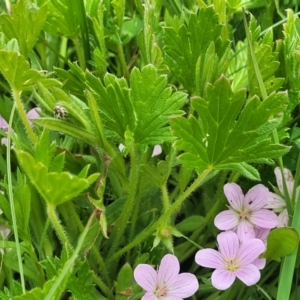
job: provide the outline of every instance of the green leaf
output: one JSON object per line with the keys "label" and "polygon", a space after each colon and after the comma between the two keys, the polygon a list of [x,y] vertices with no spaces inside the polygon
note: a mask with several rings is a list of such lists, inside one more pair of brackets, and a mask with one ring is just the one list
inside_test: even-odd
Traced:
{"label": "green leaf", "polygon": [[273,130],[280,125],[281,118],[278,115],[285,107],[287,100],[287,94],[283,92],[270,95],[263,103],[256,97],[252,98],[245,103],[245,91],[241,90],[236,93],[232,93],[228,80],[223,76],[214,85],[210,85],[207,89],[207,99],[197,98],[193,100],[192,104],[199,116],[199,120],[192,116],[187,119],[181,117],[171,119],[171,126],[175,135],[179,138],[174,145],[180,150],[186,151],[179,156],[179,160],[185,165],[200,172],[206,169],[225,170],[235,170],[247,177],[251,179],[259,179],[259,175],[255,169],[247,164],[250,162],[260,162],[281,156],[288,151],[287,147],[272,142],[270,136]]}
{"label": "green leaf", "polygon": [[85,179],[84,178],[80,178],[67,172],[48,172],[48,168],[42,163],[37,161],[29,154],[23,151],[19,150],[16,151],[19,162],[25,172],[30,179],[32,183],[47,202],[54,205],[58,205],[68,201],[72,199],[87,188],[98,178],[99,174],[97,173],[94,174]]}
{"label": "green leaf", "polygon": [[103,125],[111,137],[116,137],[114,138],[126,145],[125,137],[133,137],[135,143],[153,145],[162,143],[173,139],[168,124],[169,118],[175,116],[183,114],[180,109],[183,105],[186,98],[186,93],[178,92],[173,93],[171,88],[166,88],[167,80],[166,76],[157,74],[157,71],[153,65],[147,65],[141,71],[136,68],[132,70],[130,78],[130,89],[124,78],[119,79],[109,73],[104,77],[104,86],[100,80],[87,72],[87,83],[94,92],[97,100],[101,118]]}
{"label": "green leaf", "polygon": [[89,300],[96,299],[92,296],[92,292],[94,288],[94,285],[91,280],[92,276],[92,272],[89,267],[88,263],[85,261],[78,269],[74,275],[75,276],[71,276],[68,282],[67,286],[68,290],[72,293],[72,298],[73,296],[75,300],[81,300],[83,295],[85,300]]}
{"label": "green leaf", "polygon": [[9,52],[2,50],[0,52],[0,59],[1,63],[0,66],[0,70],[12,88],[13,89],[18,91],[27,90],[40,79],[42,78],[42,75],[37,71],[30,68],[29,64],[25,57],[16,52]]}
{"label": "green leaf", "polygon": [[[284,78],[276,78],[275,74],[280,64],[278,60],[278,53],[271,50],[274,48],[273,41],[273,35],[271,30],[266,34],[263,39],[258,42],[257,43],[255,38],[257,34],[256,30],[260,27],[256,27],[256,22],[254,18],[252,18],[249,27],[250,30],[252,30],[254,52],[256,60],[258,66],[268,95],[277,90],[281,87],[284,82]],[[256,75],[254,66],[250,55],[248,55],[248,65],[247,63],[249,92],[251,96],[256,95],[262,96],[260,90],[258,80]]]}
{"label": "green leaf", "polygon": [[[166,62],[174,75],[185,88],[190,92],[195,91],[196,79],[195,74],[195,70],[199,56],[206,54],[208,47],[212,42],[215,46],[215,56],[221,58],[225,53],[229,44],[228,41],[222,41],[221,38],[222,26],[218,22],[218,16],[212,7],[208,7],[208,8],[200,10],[197,15],[191,14],[187,23],[180,26],[179,30],[176,30],[173,25],[165,28],[163,37],[165,45],[163,49]],[[207,59],[202,58],[201,69],[208,68],[204,63]],[[217,75],[220,76],[221,72]]]}
{"label": "green leaf", "polygon": [[97,144],[97,136],[92,132],[83,129],[83,128],[73,124],[71,124],[65,121],[57,119],[49,118],[41,118],[33,120],[33,123],[39,126],[42,126],[50,130],[61,132],[74,137],[85,142],[93,145]]}
{"label": "green leaf", "polygon": [[141,165],[141,170],[143,174],[143,175],[147,177],[147,182],[150,182],[157,186],[157,187],[161,187],[164,181],[162,174],[160,174],[158,168],[152,165]]}
{"label": "green leaf", "polygon": [[[106,74],[104,78],[105,87],[100,80],[89,73],[87,73],[87,78],[88,84],[95,94],[103,125],[108,131],[110,136],[115,136],[119,141],[124,143],[124,136],[126,129],[133,130],[134,128],[135,120],[133,108],[129,96],[128,86],[125,79],[123,78],[120,79],[110,74]],[[108,98],[111,101],[107,101]]]}
{"label": "green leaf", "polygon": [[300,83],[298,71],[300,66],[300,22],[299,18],[295,16],[292,10],[287,10],[287,22],[283,25],[284,33],[284,37],[281,54],[280,59],[281,57],[280,64],[281,62],[280,68],[282,72],[280,75],[286,79],[287,86],[293,91],[298,91],[300,88]]}
{"label": "green leaf", "polygon": [[42,162],[45,166],[49,167],[51,162],[53,158],[53,156],[56,150],[56,146],[55,142],[52,142],[50,145],[49,131],[45,130],[44,130],[40,138],[38,143],[36,144],[35,151],[35,156],[37,161]]}
{"label": "green leaf", "polygon": [[[25,176],[21,173],[19,169],[18,168],[17,175],[17,180],[18,184],[15,188],[14,193],[15,208],[17,219],[18,228],[19,226],[21,229],[20,233],[21,232],[26,232],[27,236],[26,238],[30,237],[29,230],[29,226],[28,228],[29,223],[31,204],[31,193],[30,188],[26,182],[26,180]],[[20,234],[21,238],[25,239],[24,238],[21,233]]]}
{"label": "green leaf", "polygon": [[43,26],[46,19],[47,11],[47,5],[43,5],[39,9],[34,2],[26,0],[19,0],[16,4],[12,5],[12,15],[10,16],[6,14],[1,14],[0,19],[2,30],[5,34],[8,39],[17,38],[20,49],[22,55],[27,58],[29,53],[35,45],[37,38]]}
{"label": "green leaf", "polygon": [[119,28],[121,28],[122,27],[124,14],[125,8],[125,1],[123,0],[112,0],[111,3],[112,6],[114,10],[114,12],[116,16],[117,21],[116,23]]}
{"label": "green leaf", "polygon": [[130,96],[136,116],[136,126],[134,130],[134,141],[141,144],[160,144],[165,141],[169,141],[173,139],[168,126],[167,126],[169,118],[184,114],[180,109],[183,105],[186,99],[186,93],[178,92],[172,93],[172,88],[166,88],[167,80],[166,76],[162,75],[158,76],[156,69],[152,65],[148,65],[140,71],[135,67],[131,73],[130,80],[131,85]]}
{"label": "green leaf", "polygon": [[247,48],[245,44],[243,42],[239,41],[236,46],[236,52],[230,52],[231,59],[230,60],[227,72],[228,79],[231,80],[231,85],[233,92],[236,92],[242,88],[244,88],[248,85],[247,62]]}
{"label": "green leaf", "polygon": [[73,0],[51,0],[48,5],[48,14],[45,29],[55,35],[63,35],[68,37],[73,38],[77,37],[79,33],[79,27],[77,14],[75,9],[69,9],[74,6]]}
{"label": "green leaf", "polygon": [[180,223],[176,224],[176,228],[179,232],[186,233],[192,232],[199,228],[205,220],[204,217],[196,215],[193,215],[188,217],[182,221]]}
{"label": "green leaf", "polygon": [[292,254],[297,248],[299,244],[299,235],[294,228],[283,227],[285,228],[276,228],[270,232],[267,238],[267,251],[260,256],[269,260],[273,260],[280,261],[282,257]]}
{"label": "green leaf", "polygon": [[124,300],[128,299],[128,297],[132,295],[133,274],[133,271],[131,266],[127,263],[120,269],[117,280],[116,289],[116,300]]}
{"label": "green leaf", "polygon": [[25,293],[20,296],[14,297],[15,300],[39,300],[43,299],[44,295],[42,289],[40,288],[35,288],[30,291]]}

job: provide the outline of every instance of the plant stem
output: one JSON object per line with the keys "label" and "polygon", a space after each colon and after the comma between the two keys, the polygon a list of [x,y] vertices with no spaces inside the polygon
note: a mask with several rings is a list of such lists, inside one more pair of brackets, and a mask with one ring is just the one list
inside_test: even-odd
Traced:
{"label": "plant stem", "polygon": [[21,254],[19,238],[17,225],[17,221],[14,203],[14,199],[12,186],[11,165],[11,155],[10,157],[11,149],[11,141],[12,127],[12,123],[17,103],[15,102],[12,108],[12,110],[10,116],[8,129],[7,148],[7,173],[8,189],[8,193],[9,199],[12,218],[13,228],[15,238],[17,255],[18,262],[21,282],[22,290],[23,295],[26,291],[25,286],[24,274],[22,262],[22,258]]}
{"label": "plant stem", "polygon": [[109,252],[114,254],[118,248],[119,244],[128,222],[132,214],[137,191],[138,182],[139,174],[138,176],[139,170],[137,147],[136,145],[133,145],[130,150],[131,163],[130,186],[129,194],[122,214],[116,224],[115,229],[116,231],[114,235],[111,248]]}
{"label": "plant stem", "polygon": [[16,106],[22,121],[29,136],[31,140],[34,144],[38,142],[38,138],[37,137],[34,133],[32,128],[26,115],[25,109],[23,107],[20,97],[21,92],[17,91],[18,90],[13,90],[13,97],[15,101],[15,104]]}
{"label": "plant stem", "polygon": [[[223,172],[223,173],[218,181],[219,182],[218,187],[216,194],[217,202],[216,200],[213,206],[209,211],[209,212],[205,214],[205,217],[203,221],[197,229],[193,232],[189,238],[190,240],[194,241],[198,239],[203,230],[212,219],[217,214],[224,199],[223,192],[223,188],[225,180],[227,176],[227,172]],[[197,247],[191,246],[191,243],[192,242],[188,241],[180,245],[180,262],[182,262],[189,258],[191,254],[196,250],[194,249],[198,249]]]}
{"label": "plant stem", "polygon": [[[108,285],[111,285],[111,282],[104,260],[99,251],[93,243],[92,249],[91,249],[93,257],[96,261],[96,263],[100,266],[101,272],[105,280]],[[84,228],[84,227],[74,208],[74,207],[71,202],[66,202],[68,203],[65,203],[68,210],[70,214],[73,221],[75,221],[76,224],[81,234],[83,232]]]}
{"label": "plant stem", "polygon": [[71,247],[70,243],[58,217],[55,211],[55,206],[49,203],[47,203],[47,212],[53,226],[56,232],[58,237],[63,245],[67,244]]}
{"label": "plant stem", "polygon": [[168,210],[170,206],[170,202],[169,198],[166,184],[164,183],[161,187],[162,196],[162,200],[164,211],[164,212],[168,211]]}
{"label": "plant stem", "polygon": [[212,171],[207,169],[206,170],[202,172],[202,174],[198,176],[198,177],[192,184],[192,185],[187,188],[175,201],[170,207],[168,211],[164,212],[159,219],[155,222],[143,232],[138,235],[132,242],[128,244],[123,248],[115,253],[110,257],[108,258],[107,263],[109,263],[115,260],[123,254],[139,244],[151,235],[160,225],[160,224],[164,224],[165,220],[169,218],[173,213],[177,211],[187,197],[199,187],[206,177],[206,176]]}
{"label": "plant stem", "polygon": [[127,79],[129,78],[129,73],[125,59],[124,53],[123,51],[123,47],[121,43],[122,42],[118,43],[117,49],[118,53],[118,56],[121,66],[123,72],[123,76]]}

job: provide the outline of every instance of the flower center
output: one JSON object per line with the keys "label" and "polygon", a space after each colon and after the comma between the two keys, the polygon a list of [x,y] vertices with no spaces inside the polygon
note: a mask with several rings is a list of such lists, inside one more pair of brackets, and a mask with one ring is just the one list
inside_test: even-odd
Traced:
{"label": "flower center", "polygon": [[248,219],[250,216],[250,211],[246,210],[242,211],[240,211],[239,214],[241,219]]}
{"label": "flower center", "polygon": [[154,295],[158,297],[165,296],[167,296],[167,289],[164,285],[163,287],[156,287],[156,290],[154,291]]}
{"label": "flower center", "polygon": [[225,266],[228,271],[232,271],[232,272],[238,269],[239,267],[239,260],[236,258],[234,257],[230,257],[232,258],[226,258],[225,261]]}

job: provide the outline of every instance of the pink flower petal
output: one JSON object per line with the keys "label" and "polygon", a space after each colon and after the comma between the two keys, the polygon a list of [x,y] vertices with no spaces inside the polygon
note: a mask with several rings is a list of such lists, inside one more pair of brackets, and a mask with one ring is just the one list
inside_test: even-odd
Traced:
{"label": "pink flower petal", "polygon": [[260,270],[264,268],[266,264],[266,259],[264,258],[258,258],[256,259],[251,263]]}
{"label": "pink flower petal", "polygon": [[248,240],[242,243],[239,250],[237,257],[240,263],[240,266],[244,266],[250,264],[256,259],[264,252],[266,248],[264,243],[260,240],[255,238],[254,239]]}
{"label": "pink flower petal", "polygon": [[268,198],[266,205],[263,207],[267,209],[272,209],[276,212],[281,212],[284,207],[285,209],[286,205],[285,200],[283,199],[278,195],[274,193],[270,192],[269,191]]}
{"label": "pink flower petal", "polygon": [[255,238],[257,238],[261,240],[265,243],[266,243],[267,237],[270,231],[270,229],[256,227],[254,228],[255,234]]}
{"label": "pink flower petal", "polygon": [[5,119],[1,116],[0,117],[0,128],[5,131],[9,130],[8,129],[8,124]]}
{"label": "pink flower petal", "polygon": [[154,294],[153,292],[146,292],[146,294],[140,299],[143,300],[157,300],[157,298]]}
{"label": "pink flower petal", "polygon": [[279,167],[276,167],[274,170],[275,175],[278,188],[281,193],[284,194],[283,185],[282,175],[281,171]]}
{"label": "pink flower petal", "polygon": [[1,139],[1,144],[6,146],[7,148],[8,139],[7,141],[7,137],[6,139],[5,137]]}
{"label": "pink flower petal", "polygon": [[230,209],[219,213],[215,218],[214,220],[214,224],[218,229],[223,230],[228,230],[232,229],[238,225],[240,217],[239,214],[234,211]]}
{"label": "pink flower petal", "polygon": [[39,118],[40,116],[38,112],[42,111],[41,110],[39,107],[35,107],[37,108],[34,108],[28,111],[27,114],[26,113],[28,119],[30,120]]}
{"label": "pink flower petal", "polygon": [[284,209],[278,216],[278,223],[277,227],[284,227],[288,226],[289,218],[287,209]]}
{"label": "pink flower petal", "polygon": [[134,273],[134,277],[136,282],[145,290],[149,292],[155,290],[157,282],[157,273],[154,269],[154,268],[147,264],[140,264],[135,268]]}
{"label": "pink flower petal", "polygon": [[2,237],[2,239],[6,239],[9,235],[11,231],[9,228],[4,225],[0,224],[0,233]]}
{"label": "pink flower petal", "polygon": [[268,194],[269,192],[268,188],[261,184],[258,184],[250,189],[245,196],[245,198],[244,202],[252,211],[254,210],[258,210],[265,206],[267,202],[268,198]]}
{"label": "pink flower petal", "polygon": [[278,224],[278,220],[277,215],[273,212],[269,210],[265,209],[260,209],[260,210],[252,212],[252,213],[249,218],[249,221],[253,224],[259,227],[265,228],[269,228],[270,229],[276,227]]}
{"label": "pink flower petal", "polygon": [[121,144],[119,144],[118,148],[120,152],[124,152],[123,151],[125,148],[125,144],[124,146],[121,142]]}
{"label": "pink flower petal", "polygon": [[231,231],[226,231],[228,232],[223,232],[218,235],[217,238],[219,250],[222,256],[226,258],[229,258],[236,257],[239,247],[239,241],[238,237],[236,233]]}
{"label": "pink flower petal", "polygon": [[204,249],[200,250],[196,253],[195,260],[198,265],[209,268],[224,268],[224,260],[219,252],[213,249]]}
{"label": "pink flower petal", "polygon": [[244,195],[240,186],[235,183],[228,183],[224,185],[224,193],[231,207],[236,210],[240,210],[243,206],[244,202]]}
{"label": "pink flower petal", "polygon": [[212,274],[211,280],[214,287],[220,290],[224,290],[229,288],[233,283],[236,277],[233,272],[232,272],[225,270],[220,269],[216,269]]}
{"label": "pink flower petal", "polygon": [[[286,168],[284,168],[283,171],[283,176],[287,186],[287,188],[290,198],[292,197],[292,194],[294,186],[294,181],[293,176],[290,170]],[[279,167],[276,167],[274,171],[277,183],[278,188],[282,195],[284,195],[284,190],[283,186],[282,175],[281,171]]]}
{"label": "pink flower petal", "polygon": [[158,269],[157,281],[158,285],[163,284],[168,286],[168,285],[174,281],[175,280],[179,273],[180,267],[179,262],[176,256],[169,254],[167,254],[162,258],[161,263]]}
{"label": "pink flower petal", "polygon": [[169,297],[174,297],[174,299],[185,298],[192,296],[198,289],[199,288],[199,284],[197,279],[196,276],[190,273],[182,273],[180,274],[179,274],[174,282],[168,286],[168,294],[167,292],[168,299],[172,299]]}
{"label": "pink flower petal", "polygon": [[242,220],[240,220],[240,221],[237,228],[237,234],[239,238],[240,241],[242,242],[247,240],[252,239],[255,237],[255,234],[253,226],[248,220],[244,219]]}
{"label": "pink flower petal", "polygon": [[258,269],[254,265],[250,264],[251,265],[244,266],[234,272],[236,276],[237,277],[244,283],[248,286],[254,285],[255,284],[259,281],[260,277],[260,273]]}
{"label": "pink flower petal", "polygon": [[153,150],[152,157],[160,155],[162,152],[162,147],[159,145],[155,145]]}

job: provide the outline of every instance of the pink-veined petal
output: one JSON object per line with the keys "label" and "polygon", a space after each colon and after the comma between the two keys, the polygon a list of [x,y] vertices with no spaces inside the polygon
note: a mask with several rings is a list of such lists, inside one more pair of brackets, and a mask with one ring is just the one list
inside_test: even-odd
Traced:
{"label": "pink-veined petal", "polygon": [[154,268],[147,264],[140,264],[135,268],[134,273],[134,277],[136,282],[145,290],[149,292],[154,291],[157,285],[157,273],[154,269]]}
{"label": "pink-veined petal", "polygon": [[250,265],[244,266],[234,272],[236,276],[237,277],[244,283],[248,286],[254,285],[255,284],[259,281],[260,277],[260,273],[258,269],[258,268],[251,264]]}
{"label": "pink-veined petal", "polygon": [[260,270],[264,268],[266,264],[266,259],[264,258],[258,258],[256,259],[251,263]]}
{"label": "pink-veined petal", "polygon": [[229,270],[216,269],[212,274],[211,280],[214,287],[220,290],[225,290],[229,288],[233,283],[236,277],[233,272],[227,271]]}
{"label": "pink-veined petal", "polygon": [[255,238],[257,238],[261,240],[265,243],[266,243],[267,237],[270,231],[270,229],[256,227],[254,228],[255,234]]}
{"label": "pink-veined petal", "polygon": [[[294,179],[292,174],[290,170],[286,168],[284,168],[283,171],[283,176],[286,183],[287,188],[290,198],[292,197],[292,194],[294,186]],[[279,167],[276,167],[274,171],[277,183],[278,188],[280,192],[284,195],[284,190],[283,186],[282,175],[281,171]]]}
{"label": "pink-veined petal", "polygon": [[235,183],[228,183],[224,185],[224,193],[231,207],[236,210],[239,210],[243,207],[244,203],[244,195],[242,190],[240,187],[240,186]]}
{"label": "pink-veined petal", "polygon": [[278,216],[278,223],[277,227],[284,227],[288,226],[289,218],[287,209],[284,209]]}
{"label": "pink-veined petal", "polygon": [[156,300],[158,299],[154,294],[153,292],[146,292],[146,294],[140,299],[143,300]]}
{"label": "pink-veined petal", "polygon": [[197,280],[196,276],[190,273],[182,273],[177,276],[176,281],[172,282],[169,286],[167,286],[168,291],[167,296],[168,294],[168,300],[170,295],[171,296],[179,298],[186,298],[192,296],[198,290],[199,286],[198,280]]}
{"label": "pink-veined petal", "polygon": [[266,205],[265,204],[264,208],[269,209],[271,209],[276,212],[280,212],[286,207],[286,203],[285,203],[284,199],[283,199],[278,195],[274,193],[270,192],[269,191],[268,198]]}
{"label": "pink-veined petal", "polygon": [[259,185],[256,185],[249,190],[245,196],[245,198],[244,203],[248,206],[249,210],[253,211],[258,210],[265,206],[267,202],[268,198],[268,194],[269,192],[268,188],[261,184],[257,184]]}
{"label": "pink-veined petal", "polygon": [[224,258],[229,258],[236,257],[239,247],[239,241],[238,237],[236,233],[232,231],[226,231],[228,232],[223,232],[218,235],[217,238],[219,251]]}
{"label": "pink-veined petal", "polygon": [[240,220],[240,221],[237,228],[237,234],[239,238],[240,241],[242,242],[247,240],[252,239],[255,237],[255,234],[253,226],[248,220],[244,219],[242,220]]}
{"label": "pink-veined petal", "polygon": [[240,266],[244,266],[250,264],[256,259],[265,251],[266,247],[265,245],[260,239],[254,238],[255,239],[248,240],[242,243],[239,250],[237,257],[240,263]]}
{"label": "pink-veined petal", "polygon": [[232,229],[238,225],[240,217],[239,214],[234,211],[230,209],[230,210],[223,211],[221,212],[216,216],[214,220],[214,224],[218,229],[223,230],[228,230]]}
{"label": "pink-veined petal", "polygon": [[141,300],[158,300],[158,299],[154,294],[153,292],[146,292],[146,293],[142,298]]}
{"label": "pink-veined petal", "polygon": [[200,250],[196,253],[195,260],[198,265],[209,268],[224,268],[224,260],[219,252],[213,249],[204,249]]}
{"label": "pink-veined petal", "polygon": [[8,129],[8,124],[5,119],[1,116],[0,117],[0,128],[5,131],[9,130]]}
{"label": "pink-veined petal", "polygon": [[249,221],[253,224],[259,227],[265,228],[269,228],[270,229],[276,227],[278,224],[278,220],[277,215],[273,212],[269,210],[265,209],[260,209],[260,210],[252,212],[249,218]]}
{"label": "pink-veined petal", "polygon": [[168,286],[171,283],[175,280],[179,273],[180,267],[179,262],[176,256],[169,254],[167,254],[162,258],[161,263],[158,269],[157,278],[157,282],[159,286],[162,283]]}
{"label": "pink-veined petal", "polygon": [[42,110],[39,107],[35,107],[37,108],[34,108],[28,111],[26,115],[29,120],[36,119],[40,117],[39,112]]}

